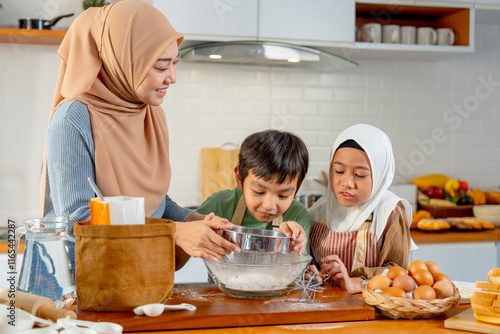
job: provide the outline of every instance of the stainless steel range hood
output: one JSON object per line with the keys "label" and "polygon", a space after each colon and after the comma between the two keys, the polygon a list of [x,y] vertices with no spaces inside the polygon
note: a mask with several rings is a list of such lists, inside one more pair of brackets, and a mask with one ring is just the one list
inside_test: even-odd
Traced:
{"label": "stainless steel range hood", "polygon": [[340,56],[321,50],[313,48],[284,43],[267,41],[235,41],[233,42],[220,42],[200,44],[180,49],[179,54],[182,61],[197,62],[222,63],[274,66],[299,67],[309,67],[321,72],[329,72],[341,69],[354,67],[358,64]]}

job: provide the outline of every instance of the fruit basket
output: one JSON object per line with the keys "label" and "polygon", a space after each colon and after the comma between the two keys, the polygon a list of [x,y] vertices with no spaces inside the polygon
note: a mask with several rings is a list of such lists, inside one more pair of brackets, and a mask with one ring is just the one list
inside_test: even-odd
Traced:
{"label": "fruit basket", "polygon": [[443,299],[423,300],[392,297],[378,293],[368,288],[368,284],[364,283],[362,290],[362,294],[365,301],[368,304],[376,307],[381,314],[387,317],[395,319],[402,318],[408,319],[421,318],[427,318],[439,315],[459,304],[460,296],[459,290],[453,285],[454,291],[454,295],[450,297]]}
{"label": "fruit basket", "polygon": [[429,212],[433,218],[437,218],[460,217],[473,217],[473,205],[468,205],[446,206],[440,206],[430,205],[419,200],[418,204],[420,208]]}

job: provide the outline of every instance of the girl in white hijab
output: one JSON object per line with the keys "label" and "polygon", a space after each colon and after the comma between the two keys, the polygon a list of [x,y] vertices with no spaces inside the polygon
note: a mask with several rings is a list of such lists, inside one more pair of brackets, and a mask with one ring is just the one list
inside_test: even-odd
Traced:
{"label": "girl in white hijab", "polygon": [[312,226],[310,240],[313,256],[320,266],[321,273],[329,276],[333,283],[350,293],[361,292],[361,282],[381,273],[386,269],[397,266],[407,269],[409,264],[409,254],[412,247],[416,247],[412,242],[409,229],[412,215],[411,207],[407,200],[398,197],[388,189],[392,182],[395,171],[395,164],[391,142],[388,136],[378,128],[365,124],[358,124],[348,128],[339,135],[334,143],[331,155],[328,192],[310,209]]}

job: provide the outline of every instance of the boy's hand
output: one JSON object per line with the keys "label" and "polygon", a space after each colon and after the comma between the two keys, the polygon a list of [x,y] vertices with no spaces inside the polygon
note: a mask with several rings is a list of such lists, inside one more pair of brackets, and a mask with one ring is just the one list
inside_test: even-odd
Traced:
{"label": "boy's hand", "polygon": [[298,255],[302,255],[306,245],[307,241],[306,233],[300,225],[296,222],[292,221],[288,221],[280,224],[280,230],[287,236],[292,238],[292,250],[297,251]]}

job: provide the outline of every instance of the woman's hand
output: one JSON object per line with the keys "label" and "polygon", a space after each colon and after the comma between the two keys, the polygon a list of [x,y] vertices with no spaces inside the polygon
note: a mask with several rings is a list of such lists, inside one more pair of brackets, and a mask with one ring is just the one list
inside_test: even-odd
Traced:
{"label": "woman's hand", "polygon": [[[185,220],[185,222],[196,221],[211,220],[214,218],[218,218],[222,221],[228,222],[228,220],[224,218],[221,218],[217,216],[216,217],[214,213],[211,213],[207,215],[203,215],[196,212],[193,212],[192,214],[188,216]],[[235,225],[232,225],[230,228]]]}
{"label": "woman's hand", "polygon": [[225,219],[219,218],[212,213],[206,216],[204,220],[196,221],[176,222],[175,243],[179,246],[190,256],[204,258],[204,259],[216,261],[233,252],[241,252],[239,247],[223,238],[214,231],[220,229],[229,229],[234,226]]}
{"label": "woman's hand", "polygon": [[292,244],[293,248],[292,250],[296,251],[300,255],[302,254],[305,248],[307,241],[306,233],[300,225],[296,222],[292,221],[288,221],[280,224],[280,230],[287,236],[292,238]]}
{"label": "woman's hand", "polygon": [[342,289],[351,294],[357,293],[361,292],[361,288],[360,284],[362,279],[358,277],[349,277],[347,270],[344,264],[337,255],[331,255],[326,257],[321,260],[321,274],[328,274],[332,282],[334,283]]}

